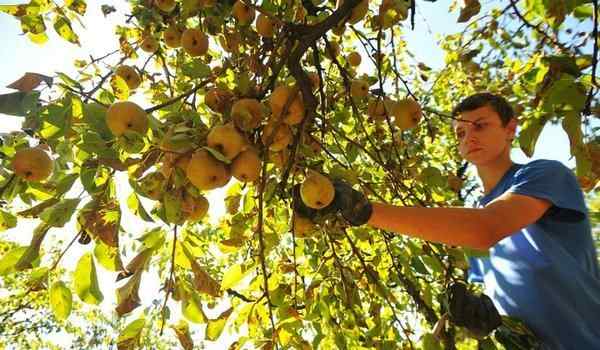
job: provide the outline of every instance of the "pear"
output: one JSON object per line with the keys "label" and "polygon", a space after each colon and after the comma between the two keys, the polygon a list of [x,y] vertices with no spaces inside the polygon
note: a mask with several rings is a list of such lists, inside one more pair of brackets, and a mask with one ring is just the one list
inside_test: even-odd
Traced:
{"label": "pear", "polygon": [[115,70],[115,74],[120,77],[125,81],[131,91],[135,89],[141,84],[141,79],[139,75],[136,70],[132,67],[127,65],[121,65]]}
{"label": "pear", "polygon": [[231,110],[231,117],[234,122],[236,126],[245,131],[248,131],[256,128],[259,126],[262,119],[263,109],[262,111],[262,106],[258,100],[249,98],[244,98],[235,102]]}
{"label": "pear", "polygon": [[246,141],[242,135],[236,129],[232,123],[229,123],[224,125],[213,127],[207,136],[207,145],[223,154],[227,159],[232,160],[243,150],[246,145]]}
{"label": "pear", "polygon": [[308,238],[315,229],[315,224],[309,219],[299,215],[296,212],[293,217],[293,231],[296,238]]}
{"label": "pear", "polygon": [[159,47],[158,41],[153,37],[149,35],[146,35],[143,39],[141,46],[142,50],[149,53],[153,53],[157,51]]}
{"label": "pear", "polygon": [[351,91],[351,96],[356,99],[361,99],[367,96],[369,92],[369,83],[365,80],[353,80],[351,84],[350,93]]}
{"label": "pear", "polygon": [[255,15],[255,10],[239,0],[234,3],[232,10],[232,14],[239,24],[244,25],[251,23],[254,19]]}
{"label": "pear", "polygon": [[181,26],[171,24],[163,33],[163,39],[166,45],[171,48],[176,48],[181,47],[181,39],[183,32],[186,29]]}
{"label": "pear", "polygon": [[302,184],[300,188],[300,196],[305,205],[314,209],[322,209],[329,205],[334,200],[335,191],[332,182],[325,176],[317,172],[311,171]]}
{"label": "pear", "polygon": [[263,14],[260,14],[257,19],[256,22],[256,29],[259,35],[263,37],[269,38],[273,37],[274,31],[274,27],[273,22],[270,18]]}
{"label": "pear", "polygon": [[162,11],[167,13],[171,12],[175,9],[176,5],[176,4],[175,0],[156,0],[156,6]]}
{"label": "pear", "polygon": [[120,101],[112,104],[108,109],[106,115],[106,122],[109,129],[115,136],[119,136],[128,131],[134,131],[142,134],[146,133],[148,126],[148,117],[145,111],[135,103],[128,101]]}
{"label": "pear", "polygon": [[230,91],[223,89],[215,87],[208,91],[205,97],[205,102],[208,107],[215,112],[220,113],[224,113],[227,109],[230,104],[233,95]]}
{"label": "pear", "polygon": [[395,119],[395,123],[400,129],[405,130],[410,129],[416,127],[418,123],[422,117],[422,111],[420,105],[414,99],[410,98],[406,98],[398,102],[394,107],[393,114]]}
{"label": "pear", "polygon": [[289,104],[284,118],[284,122],[289,125],[294,125],[300,123],[304,117],[305,109],[301,95],[296,88],[292,88],[284,85],[280,85],[274,89],[269,99],[269,103],[271,108],[272,114],[277,118],[281,118],[282,113],[288,99],[292,99]]}
{"label": "pear", "polygon": [[190,182],[200,190],[210,190],[225,186],[229,181],[231,177],[231,173],[224,163],[220,162],[215,158],[205,149],[201,149],[193,154],[188,164],[186,171],[186,175]]}
{"label": "pear", "polygon": [[[286,148],[291,142],[293,137],[292,132],[288,125],[284,123],[280,123],[272,118],[265,126],[263,130],[262,138],[262,143],[266,145],[270,138],[269,149],[273,151],[280,151]],[[276,124],[280,124],[276,131],[275,132],[275,128]],[[274,133],[274,136],[270,136]]]}
{"label": "pear", "polygon": [[392,100],[387,97],[384,99],[372,97],[368,104],[367,110],[367,114],[372,120],[377,122],[385,120],[386,110],[388,116],[391,116],[394,106],[397,102]]}
{"label": "pear", "polygon": [[28,181],[41,181],[46,179],[51,175],[53,168],[53,161],[47,153],[39,147],[33,148],[26,148],[16,151],[12,161],[12,167],[15,174],[16,175]]}
{"label": "pear", "polygon": [[[348,20],[351,24],[355,24],[364,18],[368,11],[369,4],[369,0],[361,0],[361,2],[356,5],[352,10]],[[344,0],[338,0],[338,9],[344,2]]]}
{"label": "pear", "polygon": [[207,214],[209,207],[209,203],[207,199],[202,195],[195,197],[187,193],[185,193],[181,208],[186,215],[187,220],[193,221],[197,221],[203,218]]}
{"label": "pear", "polygon": [[252,149],[248,149],[248,150],[241,152],[233,161],[231,165],[231,171],[233,176],[241,182],[254,182],[259,178],[261,169],[261,161],[256,151]]}
{"label": "pear", "polygon": [[198,29],[193,28],[189,28],[184,31],[181,37],[181,45],[186,53],[193,57],[201,56],[207,53],[209,45],[208,36]]}
{"label": "pear", "polygon": [[362,60],[360,54],[355,51],[354,51],[349,54],[348,55],[346,59],[349,64],[354,67],[359,66]]}

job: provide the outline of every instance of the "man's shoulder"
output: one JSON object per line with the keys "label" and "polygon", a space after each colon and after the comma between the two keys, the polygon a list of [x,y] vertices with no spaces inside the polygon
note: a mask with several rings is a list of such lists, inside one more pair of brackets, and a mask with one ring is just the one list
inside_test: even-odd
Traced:
{"label": "man's shoulder", "polygon": [[514,173],[514,177],[518,178],[519,177],[537,176],[544,175],[551,176],[555,176],[563,174],[572,174],[572,171],[565,165],[561,162],[556,160],[544,159],[536,159],[524,164],[519,164],[518,170]]}

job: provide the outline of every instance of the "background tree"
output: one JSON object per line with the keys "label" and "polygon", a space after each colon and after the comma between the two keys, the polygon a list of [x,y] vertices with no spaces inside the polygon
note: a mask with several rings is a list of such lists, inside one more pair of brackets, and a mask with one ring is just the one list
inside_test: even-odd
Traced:
{"label": "background tree", "polygon": [[[450,349],[518,343],[519,328],[509,320],[497,336],[475,341],[465,331],[445,322],[443,299],[446,283],[466,277],[467,256],[479,253],[366,228],[348,228],[340,218],[326,214],[313,223],[290,210],[292,188],[314,172],[345,180],[380,201],[410,206],[443,206],[468,204],[478,189],[457,153],[448,113],[456,102],[475,91],[488,90],[508,97],[522,119],[517,145],[530,157],[545,123],[560,123],[568,135],[579,181],[590,194],[590,208],[597,210],[596,186],[600,177],[600,150],[597,122],[597,1],[578,0],[559,2],[536,0],[500,2],[483,11],[478,0],[454,1],[451,8],[467,29],[442,40],[446,64],[441,70],[430,69],[407,50],[403,40],[418,24],[414,16],[419,2],[400,0],[290,1],[130,0],[131,14],[115,31],[120,48],[101,57],[75,61],[78,76],[29,74],[10,85],[18,92],[0,95],[0,113],[25,117],[21,129],[2,136],[0,227],[6,231],[25,218],[39,221],[28,246],[17,246],[8,239],[1,241],[0,276],[5,293],[0,309],[2,342],[16,346],[49,347],[48,334],[67,332],[75,338],[72,347],[171,348],[176,340],[188,350],[202,337],[212,342],[220,337],[225,327],[240,336],[229,348],[301,348]],[[88,7],[84,0],[63,1],[33,0],[25,5],[0,5],[0,10],[17,18],[30,41],[44,44],[48,24],[67,42],[81,45],[72,23],[81,19]],[[226,185],[226,214],[216,226],[206,219],[209,192]],[[149,228],[143,232],[127,232],[120,227],[128,210]],[[140,300],[139,291],[152,278],[162,281],[152,300]],[[113,318],[109,318],[97,309],[106,294],[116,292]],[[47,239],[73,219],[78,229],[59,239]],[[61,264],[75,245],[85,252],[73,266]],[[113,271],[115,286],[99,285],[98,269]],[[116,199],[123,191],[130,193],[125,204]],[[368,74],[358,74],[360,65],[372,67]],[[116,9],[103,5],[103,13],[108,17]]]}

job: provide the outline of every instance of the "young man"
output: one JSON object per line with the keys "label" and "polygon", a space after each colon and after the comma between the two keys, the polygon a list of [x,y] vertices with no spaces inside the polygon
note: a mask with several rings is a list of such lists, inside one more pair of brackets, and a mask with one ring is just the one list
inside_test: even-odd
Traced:
{"label": "young man", "polygon": [[[368,201],[364,195],[343,182],[336,181],[333,207],[352,225],[366,225],[435,242],[490,251],[488,259],[471,259],[470,281],[484,282],[486,293],[500,313],[521,319],[531,328],[547,349],[600,349],[600,270],[583,195],[574,174],[558,161],[538,160],[523,164],[512,163],[510,156],[511,144],[516,132],[517,122],[512,109],[504,98],[488,93],[479,93],[466,98],[455,109],[453,114],[459,118],[453,123],[461,156],[476,166],[484,191],[475,208],[436,208],[404,207]],[[485,300],[469,312],[480,317],[487,325],[482,328],[488,332],[498,325],[496,310],[485,306]],[[295,202],[295,210],[307,210]]]}

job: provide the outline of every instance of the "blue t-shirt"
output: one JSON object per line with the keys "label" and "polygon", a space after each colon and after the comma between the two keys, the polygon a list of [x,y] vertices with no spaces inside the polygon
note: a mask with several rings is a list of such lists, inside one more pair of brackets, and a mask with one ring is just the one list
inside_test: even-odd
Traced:
{"label": "blue t-shirt", "polygon": [[548,200],[553,204],[538,221],[506,237],[490,248],[489,258],[470,258],[469,282],[484,282],[486,294],[490,296],[501,314],[517,317],[526,323],[544,344],[544,349],[600,349],[600,269],[590,227],[589,216],[581,189],[572,171],[558,161],[546,160],[536,160],[525,164],[514,164],[506,173],[492,191],[478,200],[477,206],[482,207],[505,192],[509,192]]}

